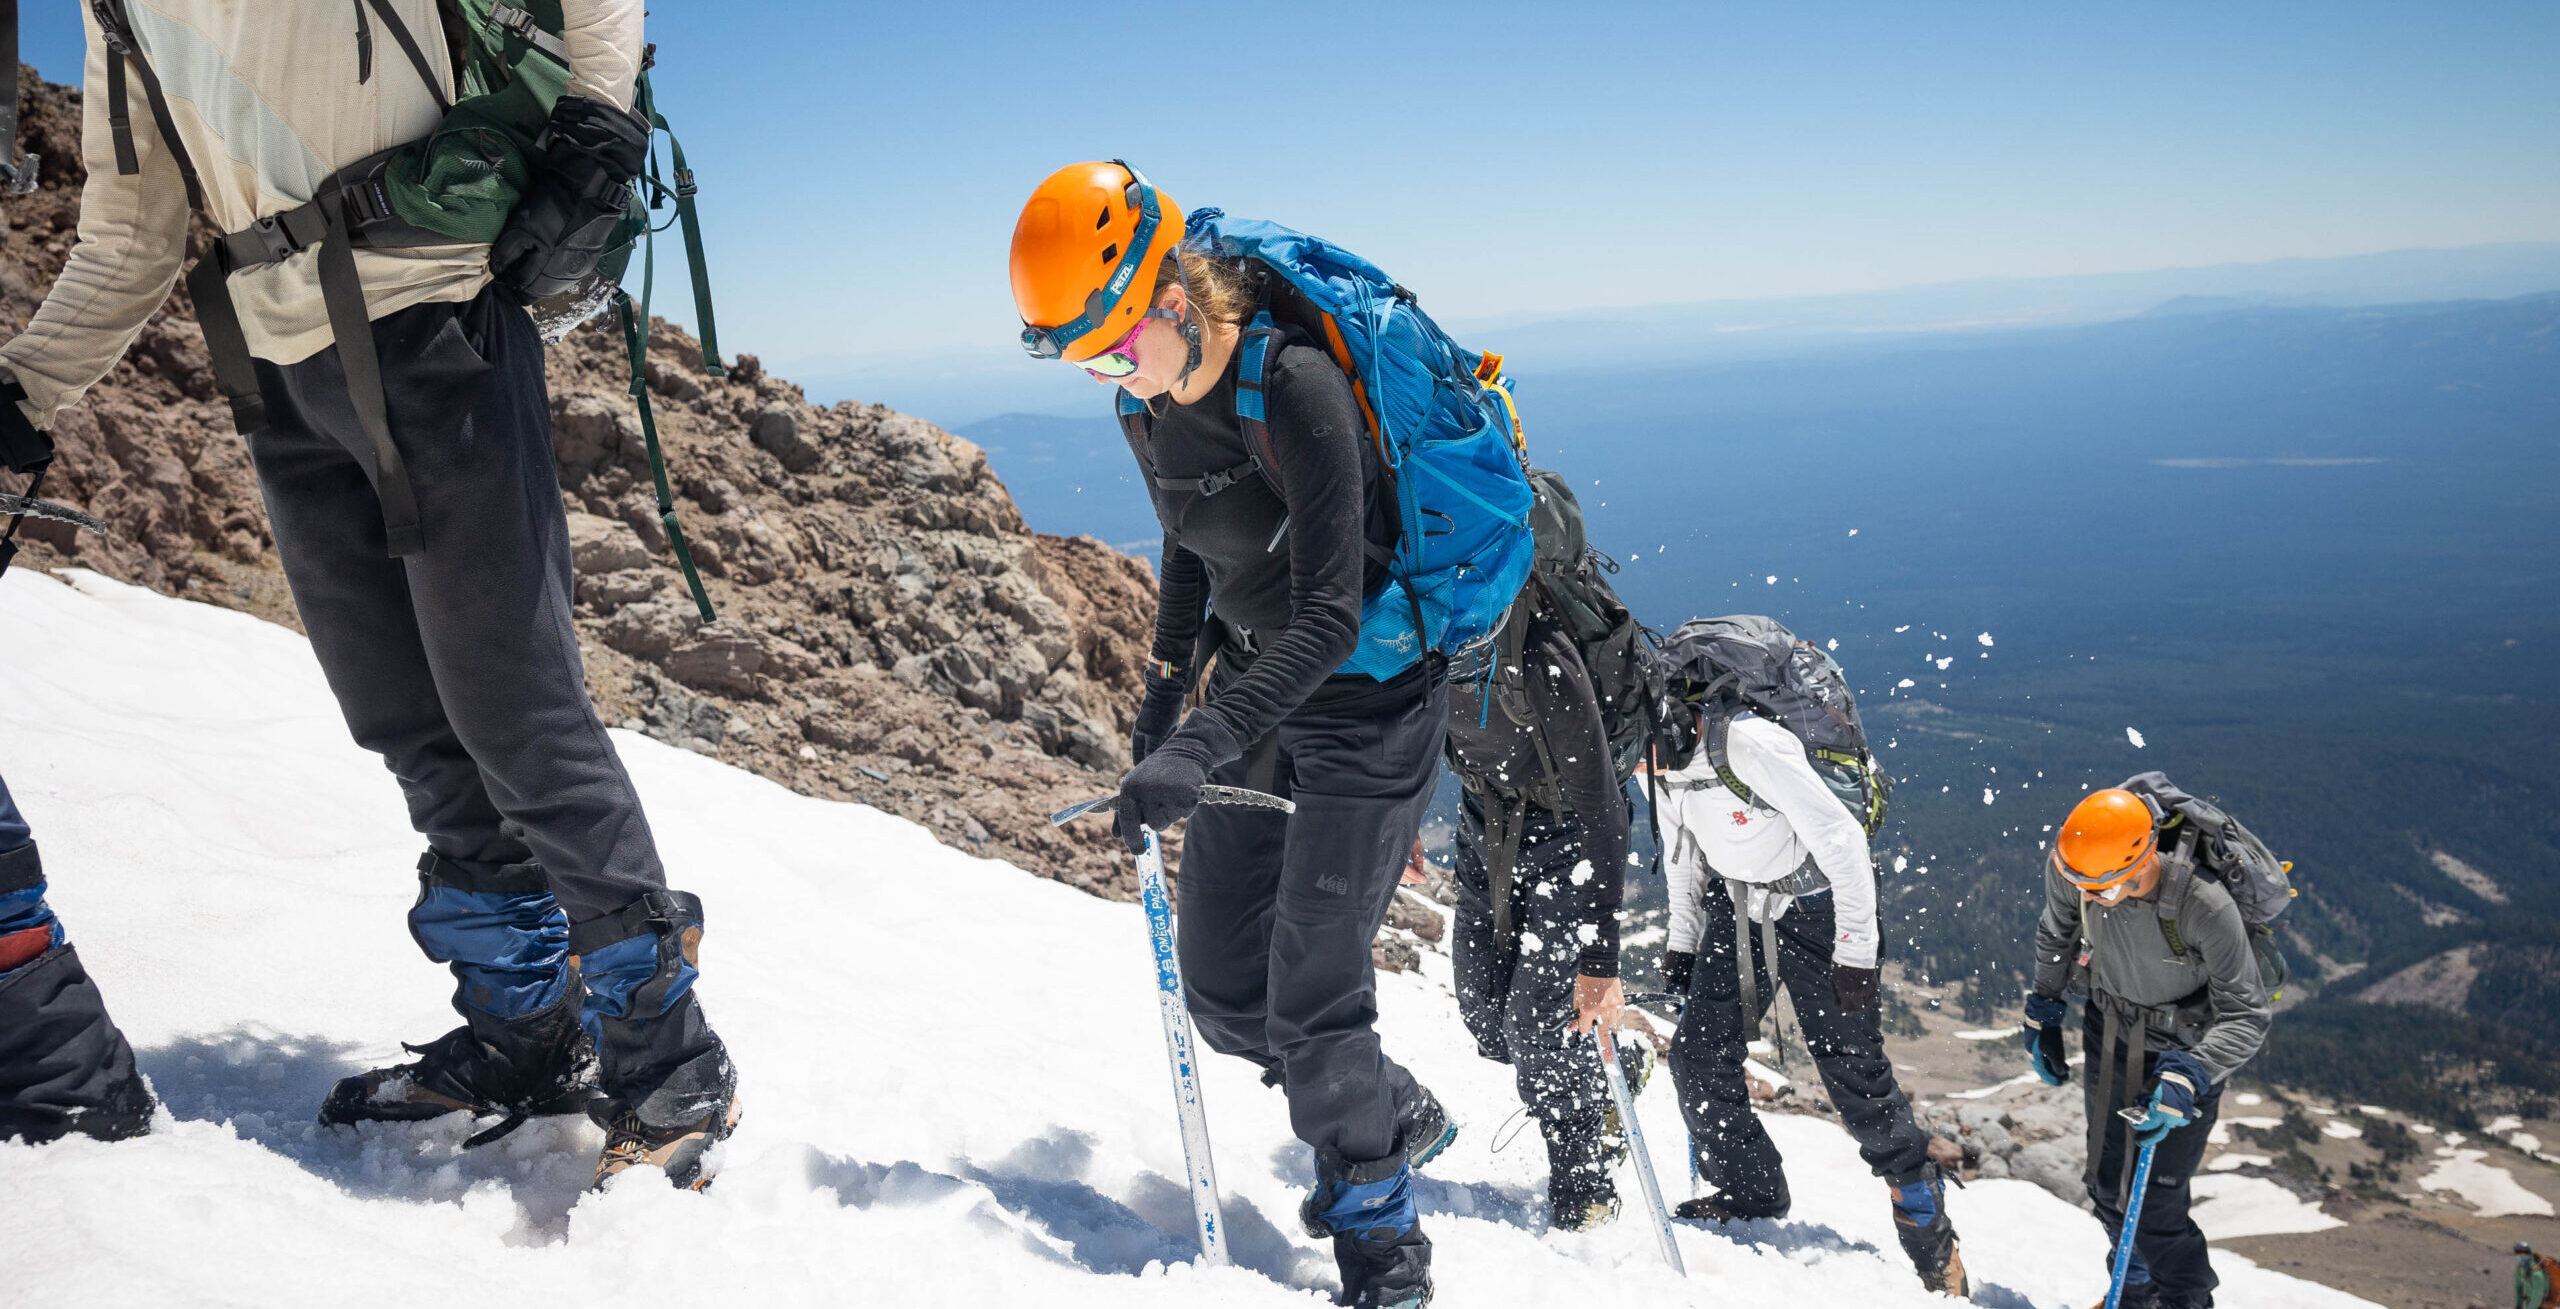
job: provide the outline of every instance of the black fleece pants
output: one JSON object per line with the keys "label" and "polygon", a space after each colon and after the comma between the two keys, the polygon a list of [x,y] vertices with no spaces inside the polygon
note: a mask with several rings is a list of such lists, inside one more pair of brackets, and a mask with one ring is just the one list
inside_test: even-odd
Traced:
{"label": "black fleece pants", "polygon": [[[2140,1282],[2146,1268],[2166,1304],[2188,1309],[2210,1305],[2219,1277],[2210,1267],[2208,1239],[2192,1219],[2190,1183],[2204,1156],[2218,1114],[2221,1089],[2217,1086],[2198,1097],[2191,1123],[2164,1136],[2155,1153],[2135,1236],[2135,1260],[2128,1272],[2128,1282]],[[2123,1050],[2118,1052],[2118,1087],[2102,1087],[2099,1075],[2104,1045],[2102,1007],[2085,1005],[2083,1074],[2084,1102],[2091,1120],[2105,1119],[2108,1129],[2088,1181],[2096,1216],[2110,1237],[2108,1268],[2111,1276],[2115,1241],[2122,1234],[2128,1154],[2139,1154],[2129,1126],[2114,1116],[2115,1108],[2146,1100],[2157,1070],[2157,1052],[2145,1052],[2138,1072]],[[2132,1048],[2141,1050],[2148,1042],[2141,1024],[2128,1024]]]}
{"label": "black fleece pants", "polygon": [[[1700,1176],[1718,1187],[1723,1204],[1744,1216],[1782,1216],[1790,1202],[1780,1155],[1750,1104],[1743,1066],[1750,1035],[1741,1012],[1733,907],[1721,883],[1710,883],[1703,898],[1706,920],[1682,1022],[1673,1041],[1670,1060]],[[1829,979],[1835,920],[1832,897],[1820,894],[1798,900],[1776,923],[1780,958],[1774,971],[1787,990],[1824,1086],[1871,1171],[1897,1186],[1923,1178],[1928,1137],[1915,1123],[1883,1046],[1879,1005],[1851,1014],[1836,1005]],[[1759,957],[1760,928],[1753,924],[1755,983],[1764,1006],[1774,1001],[1770,962]]]}
{"label": "black fleece pants", "polygon": [[1381,707],[1342,711],[1300,708],[1240,758],[1212,772],[1211,783],[1271,791],[1296,801],[1295,814],[1231,806],[1201,806],[1189,819],[1178,882],[1178,951],[1189,1009],[1209,1048],[1279,1070],[1297,1137],[1354,1163],[1383,1159],[1398,1150],[1398,1106],[1417,1093],[1411,1074],[1384,1056],[1375,1030],[1375,979],[1371,950],[1438,777],[1446,713],[1446,683],[1434,678],[1424,693]]}
{"label": "black fleece pants", "polygon": [[1596,1050],[1589,1042],[1568,1040],[1584,917],[1583,889],[1571,881],[1573,870],[1586,856],[1573,825],[1532,804],[1524,821],[1509,897],[1516,949],[1506,950],[1495,932],[1489,878],[1490,837],[1481,807],[1472,795],[1463,800],[1457,834],[1457,904],[1454,919],[1454,958],[1460,1012],[1484,1057],[1512,1064],[1519,1097],[1541,1121],[1557,1124],[1599,1120],[1609,1100]]}
{"label": "black fleece pants", "polygon": [[614,912],[665,886],[664,873],[635,791],[588,699],[572,615],[573,577],[551,439],[542,347],[529,316],[488,290],[470,302],[417,304],[373,323],[392,435],[408,465],[426,545],[420,555],[388,557],[370,444],[354,413],[335,346],[293,365],[256,364],[270,426],[248,438],[280,559],[316,654],[356,742],[381,756],[403,789],[413,825],[438,855],[502,866],[538,860],[572,923]]}

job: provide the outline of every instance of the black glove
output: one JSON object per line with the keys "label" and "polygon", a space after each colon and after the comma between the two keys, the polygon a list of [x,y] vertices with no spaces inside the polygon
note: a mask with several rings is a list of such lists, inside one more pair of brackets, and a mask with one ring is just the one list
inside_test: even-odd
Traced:
{"label": "black glove", "polygon": [[2062,998],[2032,994],[2026,998],[2021,1038],[2037,1077],[2048,1085],[2059,1086],[2068,1082],[2070,1077],[2062,1027],[2067,1014],[2067,1004]]}
{"label": "black glove", "polygon": [[1830,979],[1833,996],[1840,1009],[1849,1014],[1860,1014],[1876,1003],[1879,986],[1879,969],[1855,967],[1834,962],[1830,971]]}
{"label": "black glove", "polygon": [[1695,952],[1667,951],[1662,958],[1660,971],[1663,989],[1675,997],[1685,997],[1689,994],[1696,958]]}
{"label": "black glove", "polygon": [[1181,681],[1161,680],[1152,676],[1146,678],[1146,691],[1131,731],[1130,754],[1132,766],[1144,761],[1171,735],[1180,721],[1186,689]]}
{"label": "black glove", "polygon": [[1125,776],[1120,790],[1114,828],[1131,854],[1143,853],[1146,844],[1141,825],[1161,832],[1190,814],[1199,804],[1210,767],[1190,738],[1178,737],[1151,753]]}
{"label": "black glove", "polygon": [[545,133],[545,167],[510,213],[508,223],[491,248],[490,269],[497,283],[521,303],[530,304],[572,288],[593,273],[626,213],[629,187],[646,163],[650,126],[637,115],[582,96],[568,95],[557,101]]}
{"label": "black glove", "polygon": [[0,460],[12,473],[31,474],[46,466],[54,456],[55,446],[50,434],[34,427],[18,404],[26,398],[23,387],[13,379],[0,386]]}

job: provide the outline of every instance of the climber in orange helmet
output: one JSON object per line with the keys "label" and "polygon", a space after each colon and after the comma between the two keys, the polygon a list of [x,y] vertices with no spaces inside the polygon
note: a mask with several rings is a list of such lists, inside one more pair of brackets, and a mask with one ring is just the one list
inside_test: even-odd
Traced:
{"label": "climber in orange helmet", "polygon": [[[1396,541],[1392,498],[1351,378],[1296,316],[1281,313],[1287,289],[1265,264],[1184,243],[1184,211],[1131,166],[1115,161],[1071,164],[1045,179],[1022,208],[1009,267],[1024,348],[1036,358],[1062,360],[1119,389],[1123,428],[1165,532],[1154,643],[1119,800],[1117,832],[1135,854],[1144,834],[1189,818],[1180,869],[1179,963],[1187,1006],[1210,1048],[1254,1062],[1287,1097],[1293,1130],[1315,1150],[1315,1186],[1299,1215],[1310,1232],[1331,1234],[1347,1303],[1392,1309],[1428,1299],[1430,1246],[1414,1210],[1411,1175],[1457,1134],[1439,1101],[1379,1047],[1371,946],[1438,778],[1448,691],[1441,663],[1424,659],[1392,677],[1345,671],[1360,642],[1363,603]],[[1204,783],[1288,795],[1296,812],[1199,805]],[[1281,319],[1257,377],[1240,374],[1248,326],[1267,303]],[[1214,658],[1202,702],[1185,717],[1184,702]],[[1260,433],[1249,433],[1239,396],[1258,400]]]}
{"label": "climber in orange helmet", "polygon": [[[2209,1264],[2206,1238],[2191,1219],[2188,1185],[2206,1150],[2222,1087],[2261,1048],[2269,1026],[2271,978],[2256,938],[2264,929],[2267,878],[2285,895],[2284,869],[2255,837],[2220,810],[2178,789],[2159,773],[2147,773],[2083,797],[2064,820],[2051,847],[2022,1038],[2036,1075],[2053,1086],[2070,1080],[2063,1035],[2069,985],[2086,984],[2083,1042],[2089,1145],[2084,1178],[2098,1216],[2114,1237],[2134,1243],[2119,1304],[2130,1309],[2197,1309],[2211,1305],[2218,1280]],[[2138,1146],[2156,1148],[2135,1231],[2122,1233]],[[2138,1124],[2118,1118],[2135,1108]]]}

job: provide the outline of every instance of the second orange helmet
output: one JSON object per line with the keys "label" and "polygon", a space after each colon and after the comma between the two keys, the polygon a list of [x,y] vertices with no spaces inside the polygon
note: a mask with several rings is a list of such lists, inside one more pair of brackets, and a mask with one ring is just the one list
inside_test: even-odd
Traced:
{"label": "second orange helmet", "polygon": [[2157,857],[2156,819],[2143,799],[2122,788],[2109,788],[2091,793],[2073,808],[2054,844],[2054,863],[2064,876],[2084,889],[2103,890],[2140,876]]}

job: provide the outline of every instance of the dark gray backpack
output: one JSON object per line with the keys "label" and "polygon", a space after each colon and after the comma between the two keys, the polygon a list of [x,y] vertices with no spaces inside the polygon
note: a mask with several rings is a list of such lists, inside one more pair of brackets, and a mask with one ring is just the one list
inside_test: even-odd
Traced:
{"label": "dark gray backpack", "polygon": [[[1496,638],[1494,666],[1486,673],[1493,702],[1517,724],[1533,725],[1522,668],[1522,648],[1529,619],[1540,612],[1552,617],[1569,633],[1592,681],[1616,776],[1623,785],[1643,757],[1654,712],[1655,677],[1649,636],[1606,579],[1619,566],[1586,542],[1582,509],[1562,475],[1536,468],[1528,473],[1535,496],[1530,516],[1537,550],[1531,576]],[[1556,770],[1540,743],[1543,776],[1536,799],[1551,809],[1562,810]]]}
{"label": "dark gray backpack", "polygon": [[[2275,996],[2289,977],[2289,964],[2281,951],[2272,924],[2297,894],[2290,882],[2290,865],[2278,859],[2267,844],[2218,807],[2179,788],[2160,771],[2150,771],[2126,779],[2121,788],[2143,799],[2156,817],[2160,855],[2164,864],[2187,867],[2225,887],[2239,910],[2270,994]],[[2162,918],[2171,951],[2183,957],[2188,950],[2173,919]]]}
{"label": "dark gray backpack", "polygon": [[1688,766],[1702,748],[1723,784],[1746,802],[1765,808],[1730,768],[1726,744],[1734,715],[1748,711],[1785,726],[1801,740],[1816,771],[1871,836],[1882,830],[1892,783],[1876,763],[1843,670],[1823,649],[1800,639],[1774,619],[1756,614],[1692,619],[1673,632],[1658,651],[1666,713],[1656,732],[1656,767],[1668,772]]}

